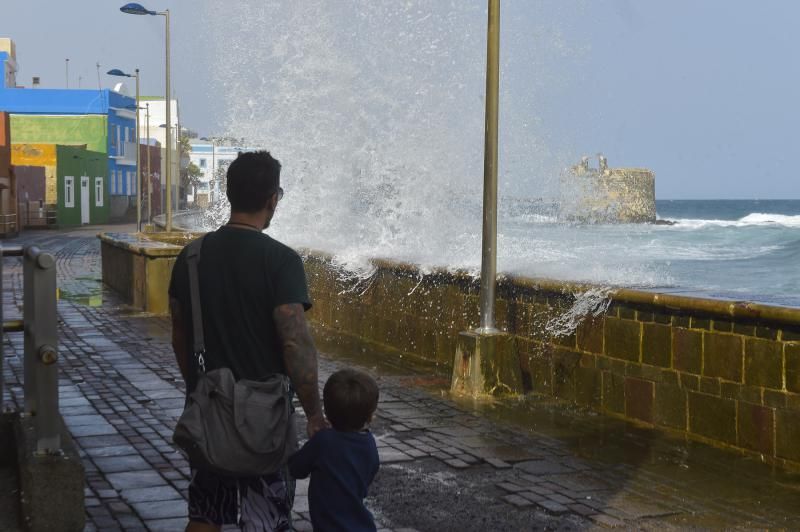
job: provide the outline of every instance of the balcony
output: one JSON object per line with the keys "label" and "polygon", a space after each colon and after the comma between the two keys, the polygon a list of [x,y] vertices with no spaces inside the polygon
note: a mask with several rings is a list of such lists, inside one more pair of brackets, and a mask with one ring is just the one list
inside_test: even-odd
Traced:
{"label": "balcony", "polygon": [[126,165],[136,165],[136,152],[137,144],[134,142],[121,142],[117,147],[117,152],[115,155],[114,151],[115,147],[112,144],[109,157],[116,160],[117,164]]}

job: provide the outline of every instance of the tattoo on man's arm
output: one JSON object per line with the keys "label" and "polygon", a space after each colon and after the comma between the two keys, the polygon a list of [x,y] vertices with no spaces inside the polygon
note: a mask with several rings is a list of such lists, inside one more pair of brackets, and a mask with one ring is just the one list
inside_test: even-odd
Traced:
{"label": "tattoo on man's arm", "polygon": [[297,393],[306,415],[310,418],[321,414],[321,410],[318,386],[318,368],[317,353],[305,319],[303,306],[299,304],[288,304],[278,306],[273,313],[273,317],[279,337],[282,343],[284,363],[289,377]]}

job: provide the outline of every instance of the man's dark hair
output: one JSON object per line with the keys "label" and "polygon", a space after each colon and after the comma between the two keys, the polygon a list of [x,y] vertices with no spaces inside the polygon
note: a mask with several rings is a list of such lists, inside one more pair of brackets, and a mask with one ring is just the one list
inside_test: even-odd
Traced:
{"label": "man's dark hair", "polygon": [[232,211],[250,213],[256,212],[263,209],[271,195],[277,192],[280,184],[280,163],[266,151],[240,153],[236,159],[229,165],[227,172],[227,183],[226,192]]}
{"label": "man's dark hair", "polygon": [[336,372],[327,380],[323,390],[323,398],[326,417],[334,428],[341,431],[359,431],[367,424],[377,407],[379,392],[377,384],[372,377],[362,372],[351,369],[344,369]]}

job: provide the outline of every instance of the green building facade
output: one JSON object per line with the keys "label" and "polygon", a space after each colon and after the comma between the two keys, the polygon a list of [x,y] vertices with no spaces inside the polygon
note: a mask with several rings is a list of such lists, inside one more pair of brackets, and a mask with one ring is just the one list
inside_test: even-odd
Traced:
{"label": "green building facade", "polygon": [[110,214],[110,203],[107,174],[108,170],[107,158],[105,153],[73,146],[59,146],[57,148],[57,217],[59,226],[69,226],[87,224],[101,224],[108,223]]}
{"label": "green building facade", "polygon": [[85,146],[89,150],[108,153],[108,118],[104,115],[80,115],[76,116],[52,115],[34,115],[12,114],[10,118],[12,136],[11,140],[13,144],[57,144],[71,146]]}

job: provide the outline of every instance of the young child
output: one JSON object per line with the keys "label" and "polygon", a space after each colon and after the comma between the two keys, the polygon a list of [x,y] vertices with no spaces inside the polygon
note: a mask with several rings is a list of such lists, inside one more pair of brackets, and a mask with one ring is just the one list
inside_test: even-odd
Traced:
{"label": "young child", "polygon": [[323,400],[326,417],[333,428],[320,430],[296,453],[289,458],[289,471],[294,478],[311,477],[308,494],[310,513],[314,531],[376,531],[376,526],[372,515],[363,503],[368,487],[379,469],[379,456],[374,438],[367,428],[377,407],[379,392],[376,382],[368,375],[352,369],[343,369],[333,374],[324,385]]}

